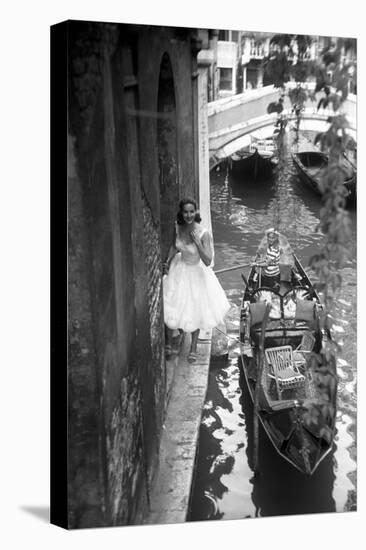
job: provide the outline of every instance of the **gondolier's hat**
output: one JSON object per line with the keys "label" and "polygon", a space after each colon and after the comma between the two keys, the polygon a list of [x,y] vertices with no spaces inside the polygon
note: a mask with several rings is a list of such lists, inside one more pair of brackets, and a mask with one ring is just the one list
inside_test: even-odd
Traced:
{"label": "gondolier's hat", "polygon": [[277,236],[279,236],[279,232],[276,229],[272,227],[272,228],[267,229],[265,233],[266,233],[266,235],[273,233],[274,234]]}

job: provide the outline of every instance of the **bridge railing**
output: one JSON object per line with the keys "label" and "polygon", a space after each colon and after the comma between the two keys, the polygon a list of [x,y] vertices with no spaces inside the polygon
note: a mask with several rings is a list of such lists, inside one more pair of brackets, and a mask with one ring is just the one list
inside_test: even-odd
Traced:
{"label": "bridge railing", "polygon": [[[277,113],[267,114],[267,108],[269,103],[278,101],[282,91],[272,85],[261,88],[247,91],[241,94],[217,100],[208,104],[208,121],[210,157],[218,159],[223,158],[241,146],[236,144],[243,140],[244,136],[262,128],[274,126],[277,118]],[[325,131],[327,119],[335,114],[332,109],[317,109],[318,102],[322,94],[316,94],[315,101],[308,100],[301,116],[302,121],[313,121],[314,127],[317,131]],[[342,112],[346,114],[349,123],[352,136],[356,139],[356,130],[357,98],[354,94],[350,94],[342,106]],[[285,96],[283,113],[290,119],[292,108],[289,98]],[[289,87],[297,84],[290,82]],[[309,84],[309,90],[315,85]]]}

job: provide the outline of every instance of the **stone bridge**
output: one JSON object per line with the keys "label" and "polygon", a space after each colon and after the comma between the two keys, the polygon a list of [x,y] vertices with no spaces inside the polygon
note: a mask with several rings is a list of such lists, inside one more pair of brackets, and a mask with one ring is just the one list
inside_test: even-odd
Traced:
{"label": "stone bridge", "polygon": [[[208,122],[209,144],[210,168],[240,148],[250,144],[250,134],[254,133],[257,137],[264,138],[272,135],[277,117],[277,113],[267,114],[268,105],[279,100],[281,91],[273,86],[267,86],[262,88],[247,91],[241,94],[218,100],[208,104]],[[303,111],[300,129],[318,131],[326,130],[328,117],[334,115],[334,111],[326,109],[317,109],[317,104],[322,95],[318,93],[316,101],[308,100]],[[356,140],[356,95],[350,94],[342,106],[342,110],[347,116],[350,127],[350,133]],[[286,94],[283,114],[291,115],[291,104]]]}

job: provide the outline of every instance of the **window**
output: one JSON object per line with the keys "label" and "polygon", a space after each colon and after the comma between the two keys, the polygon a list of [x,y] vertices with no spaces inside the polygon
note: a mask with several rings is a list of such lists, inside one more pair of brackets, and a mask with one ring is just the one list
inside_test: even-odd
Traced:
{"label": "window", "polygon": [[230,68],[221,68],[219,69],[220,73],[220,81],[219,86],[220,90],[227,90],[231,91],[232,89],[232,69]]}

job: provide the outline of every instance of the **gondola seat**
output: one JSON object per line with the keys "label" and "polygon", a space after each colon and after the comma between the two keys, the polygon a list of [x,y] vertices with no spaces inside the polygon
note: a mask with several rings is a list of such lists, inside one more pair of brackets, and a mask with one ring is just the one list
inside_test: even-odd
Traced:
{"label": "gondola seat", "polygon": [[271,304],[271,309],[269,315],[269,320],[277,320],[281,319],[281,298],[279,294],[273,291],[263,288],[258,288],[253,297],[255,300],[255,304],[260,304],[265,308],[266,304]]}
{"label": "gondola seat", "polygon": [[265,313],[266,309],[266,303],[264,302],[259,302],[257,303],[253,303],[249,304],[250,318],[250,325],[252,326],[256,325],[261,324],[264,318]]}
{"label": "gondola seat", "polygon": [[297,320],[310,321],[308,322],[314,321],[315,317],[315,303],[310,300],[304,300],[298,297],[297,297],[296,301],[296,305],[295,318]]}
{"label": "gondola seat", "polygon": [[305,322],[310,330],[315,330],[318,324],[315,303],[314,301],[305,299],[305,300],[301,299],[297,297],[296,302],[295,323],[300,322]]}

